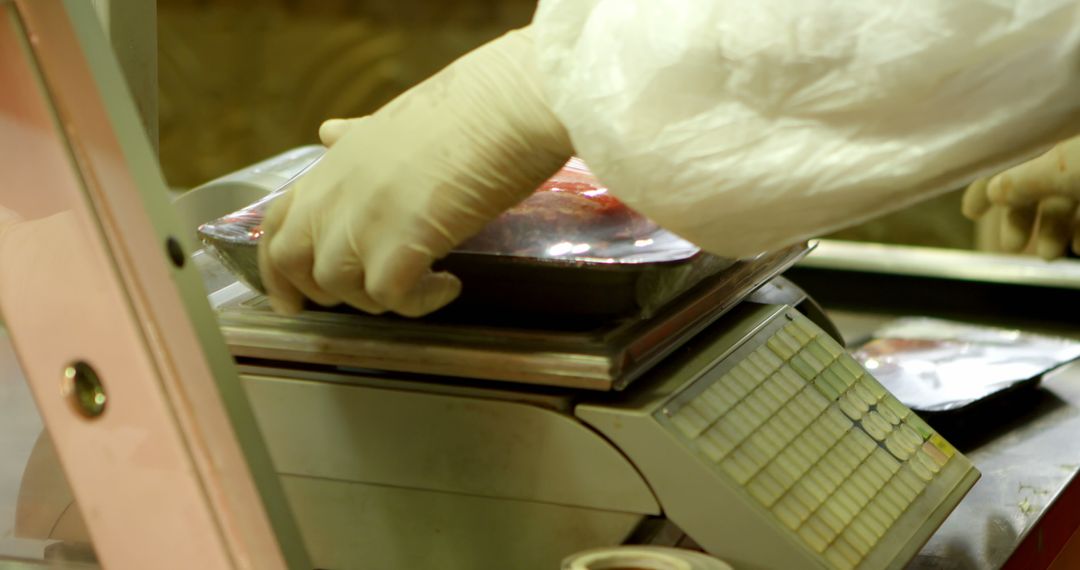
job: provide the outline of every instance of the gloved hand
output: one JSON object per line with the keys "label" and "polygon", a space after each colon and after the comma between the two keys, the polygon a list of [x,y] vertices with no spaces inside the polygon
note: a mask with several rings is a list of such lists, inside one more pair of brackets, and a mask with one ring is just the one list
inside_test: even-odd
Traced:
{"label": "gloved hand", "polygon": [[475,50],[367,118],[327,121],[320,129],[320,137],[329,148],[323,159],[268,212],[259,251],[260,271],[273,307],[281,313],[299,312],[304,296],[327,307],[344,302],[368,313],[391,311],[407,316],[420,316],[446,305],[460,293],[461,284],[453,275],[431,272],[431,264],[530,193],[567,161],[573,150],[565,130],[546,105],[536,81],[528,28],[506,35]]}
{"label": "gloved hand", "polygon": [[1033,239],[1035,252],[1045,259],[1054,259],[1065,254],[1070,244],[1074,252],[1080,253],[1080,221],[1078,209],[1080,202],[1080,136],[1059,144],[1043,155],[998,174],[992,178],[978,180],[969,186],[963,198],[963,214],[973,220],[978,220],[993,208],[1001,208],[999,235],[1001,249],[1010,252],[1023,251]]}

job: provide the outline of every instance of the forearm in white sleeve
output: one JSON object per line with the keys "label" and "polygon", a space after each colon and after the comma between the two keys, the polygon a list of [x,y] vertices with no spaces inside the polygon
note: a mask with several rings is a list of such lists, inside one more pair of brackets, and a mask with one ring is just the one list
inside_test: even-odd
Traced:
{"label": "forearm in white sleeve", "polygon": [[542,81],[549,103],[570,134],[577,152],[617,196],[660,224],[717,254],[739,257],[791,243],[901,207],[1015,163],[1078,131],[1080,124],[1080,4],[1072,0],[917,0],[892,4],[846,0],[668,0],[541,0],[533,24]]}

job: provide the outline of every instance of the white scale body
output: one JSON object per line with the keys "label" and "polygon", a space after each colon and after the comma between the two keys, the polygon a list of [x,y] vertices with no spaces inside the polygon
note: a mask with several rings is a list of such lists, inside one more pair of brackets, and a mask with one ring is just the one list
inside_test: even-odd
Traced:
{"label": "white scale body", "polygon": [[[633,540],[647,524],[667,520],[707,551],[740,568],[901,568],[919,549],[979,477],[971,463],[883,389],[833,339],[791,307],[746,302],[736,308],[622,392],[595,393],[541,388],[511,389],[433,379],[246,366],[244,378],[260,424],[314,560],[319,568],[403,568],[552,570],[568,553]],[[68,509],[54,526],[53,539],[79,539],[81,532],[77,509]]]}

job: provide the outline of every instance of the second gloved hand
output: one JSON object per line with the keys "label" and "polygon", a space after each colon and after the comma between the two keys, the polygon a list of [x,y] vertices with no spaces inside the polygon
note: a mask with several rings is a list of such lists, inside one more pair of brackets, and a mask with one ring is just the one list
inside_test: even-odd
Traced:
{"label": "second gloved hand", "polygon": [[1034,250],[1042,258],[1053,259],[1064,255],[1071,244],[1072,250],[1080,255],[1080,210],[1080,136],[1059,144],[1043,155],[989,178],[976,181],[965,192],[963,206],[964,215],[977,221],[993,208],[1001,209],[1000,224],[997,233],[1001,249],[1008,252],[1022,252],[1034,239]]}
{"label": "second gloved hand", "polygon": [[324,122],[319,135],[330,148],[322,160],[267,215],[259,251],[260,271],[273,307],[283,313],[300,311],[304,297],[326,306],[345,303],[372,314],[389,310],[407,316],[420,316],[444,306],[458,295],[462,284],[450,274],[431,272],[431,264],[535,189],[568,159],[572,148],[563,127],[547,107],[534,80],[531,40],[526,30],[510,33],[472,52],[367,118]]}

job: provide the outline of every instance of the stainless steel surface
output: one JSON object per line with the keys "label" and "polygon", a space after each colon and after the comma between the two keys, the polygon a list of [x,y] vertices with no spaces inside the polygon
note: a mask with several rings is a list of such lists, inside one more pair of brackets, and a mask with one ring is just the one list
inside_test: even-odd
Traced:
{"label": "stainless steel surface", "polygon": [[[1044,379],[1042,389],[1045,393],[1036,406],[1018,419],[1000,427],[999,432],[985,434],[984,441],[974,448],[962,450],[984,475],[909,566],[913,569],[979,570],[1002,567],[1055,499],[1076,478],[1080,468],[1080,363],[1073,363]],[[831,316],[848,339],[864,338],[866,334],[892,317],[832,311]]]}
{"label": "stainless steel surface", "polygon": [[351,314],[309,312],[297,317],[281,317],[270,311],[262,297],[240,298],[218,307],[220,325],[235,356],[270,360],[506,381],[598,390],[621,389],[666,355],[709,325],[759,286],[788,268],[805,254],[805,246],[797,246],[753,261],[741,262],[702,283],[698,289],[671,303],[649,319],[626,319],[575,330],[538,330],[456,322],[446,323],[382,318]]}
{"label": "stainless steel surface", "polygon": [[979,282],[1080,289],[1080,261],[1061,259],[1049,262],[1030,256],[995,254],[957,250],[826,240],[820,240],[813,252],[800,263],[800,267],[821,268],[899,275],[921,276]]}

